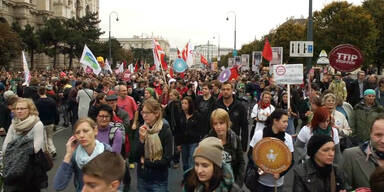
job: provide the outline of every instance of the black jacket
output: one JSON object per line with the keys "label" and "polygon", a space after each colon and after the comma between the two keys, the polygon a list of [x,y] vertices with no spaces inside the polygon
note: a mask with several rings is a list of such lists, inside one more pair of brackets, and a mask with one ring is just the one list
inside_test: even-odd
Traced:
{"label": "black jacket", "polygon": [[29,98],[33,100],[34,102],[35,104],[36,102],[39,98],[39,96],[37,92],[38,88],[38,86],[36,86],[30,85],[32,86],[25,87],[23,91],[23,97],[25,98]]}
{"label": "black jacket", "polygon": [[225,106],[223,102],[223,98],[220,98],[215,104],[214,109],[221,108],[225,110],[229,113],[230,119],[232,123],[232,127],[231,128],[237,135],[242,137],[241,138],[242,148],[244,152],[247,151],[249,137],[248,128],[248,121],[247,117],[248,115],[245,106],[235,98],[235,95],[233,95],[233,100],[232,104],[228,107]]}
{"label": "black jacket", "polygon": [[195,104],[199,120],[202,133],[200,133],[204,136],[208,134],[211,127],[210,126],[210,116],[215,103],[215,100],[213,96],[209,97],[211,98],[207,100],[204,100],[203,96],[198,96],[196,99]]}
{"label": "black jacket", "polygon": [[201,132],[201,124],[195,113],[191,118],[187,119],[184,113],[181,116],[180,122],[180,126],[176,128],[174,136],[174,141],[176,146],[184,144],[188,144],[197,143],[199,142],[201,137],[202,137]]}
{"label": "black jacket", "polygon": [[0,104],[0,128],[4,128],[7,133],[9,127],[11,123],[11,112],[6,105],[2,104]]}
{"label": "black jacket", "polygon": [[173,134],[175,134],[175,130],[179,128],[181,125],[181,120],[183,113],[182,109],[181,108],[181,101],[177,100],[178,101],[173,101],[169,103],[165,109],[164,117],[168,122],[172,131]]}
{"label": "black jacket", "polygon": [[[351,82],[353,83],[350,84],[347,96],[347,102],[351,104],[353,108],[357,103],[359,103],[361,99],[360,96],[360,89],[359,84],[357,79]],[[366,82],[363,82],[363,91],[367,89],[367,87]]]}
{"label": "black jacket", "polygon": [[158,135],[160,139],[162,146],[163,150],[162,159],[152,162],[148,159],[145,159],[143,165],[140,161],[140,157],[144,157],[144,144],[140,142],[139,135],[139,131],[136,131],[134,142],[135,142],[133,149],[135,160],[138,164],[137,169],[137,176],[145,180],[149,181],[164,181],[168,180],[168,172],[169,164],[171,160],[173,151],[173,143],[172,134],[170,130],[169,125],[164,119],[163,122],[163,126]]}
{"label": "black jacket", "polygon": [[[318,171],[313,164],[314,162],[309,158],[306,162],[299,165],[294,169],[294,182],[293,191],[296,192],[330,192],[330,176],[324,178],[319,175]],[[339,168],[335,165],[333,165],[335,175],[336,191],[344,190],[345,189],[350,190],[348,186],[345,182],[343,174]]]}
{"label": "black jacket", "polygon": [[54,124],[58,115],[58,112],[57,107],[55,102],[52,98],[48,97],[46,98],[40,98],[36,101],[36,105],[38,112],[39,110],[39,115],[40,119],[44,125],[47,125]]}
{"label": "black jacket", "polygon": [[[240,187],[242,187],[244,181],[245,167],[244,153],[243,152],[240,139],[233,131],[229,129],[227,132],[227,139],[226,144],[222,147],[224,147],[223,157],[223,161],[231,165],[233,172],[236,184]],[[216,131],[212,130],[211,129],[208,135],[209,136],[217,137]]]}

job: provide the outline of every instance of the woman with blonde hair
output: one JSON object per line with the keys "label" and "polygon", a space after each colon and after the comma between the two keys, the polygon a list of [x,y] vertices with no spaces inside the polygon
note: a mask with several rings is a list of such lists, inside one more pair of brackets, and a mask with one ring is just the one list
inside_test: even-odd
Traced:
{"label": "woman with blonde hair", "polygon": [[243,152],[240,138],[231,129],[232,122],[231,121],[228,112],[220,108],[215,110],[211,113],[211,117],[210,122],[212,128],[208,135],[209,136],[216,137],[220,139],[222,143],[224,148],[223,153],[223,162],[230,164],[233,170],[234,177],[236,184],[240,187],[242,187],[244,178],[245,168],[245,161],[243,156]]}
{"label": "woman with blonde hair", "polygon": [[137,171],[137,182],[138,191],[143,192],[156,190],[159,191],[168,191],[168,169],[172,154],[173,143],[172,134],[169,125],[166,120],[163,119],[162,114],[162,109],[161,104],[156,100],[152,98],[144,101],[141,113],[145,122],[140,126],[138,134],[136,136],[134,148],[135,157],[138,164]]}
{"label": "woman with blonde hair", "polygon": [[[3,144],[2,150],[4,154],[3,160],[4,164],[4,191],[39,191],[48,186],[48,178],[46,172],[50,169],[43,166],[41,161],[36,161],[39,155],[45,155],[41,152],[46,151],[44,140],[44,125],[40,120],[38,110],[31,99],[20,98],[15,102],[14,115],[15,115],[10,126]],[[16,176],[12,166],[14,160],[20,161],[25,168],[22,174]],[[25,144],[22,152],[15,149],[21,142]],[[21,169],[21,166],[16,168]]]}
{"label": "woman with blonde hair", "polygon": [[68,140],[66,144],[66,152],[63,160],[56,173],[53,183],[55,190],[60,191],[64,190],[68,186],[73,174],[74,176],[74,183],[76,192],[80,192],[82,189],[84,184],[83,181],[83,174],[81,170],[87,163],[106,150],[111,151],[112,150],[110,146],[106,144],[99,142],[96,138],[98,131],[97,124],[90,118],[82,118],[77,121],[74,126],[74,134]]}

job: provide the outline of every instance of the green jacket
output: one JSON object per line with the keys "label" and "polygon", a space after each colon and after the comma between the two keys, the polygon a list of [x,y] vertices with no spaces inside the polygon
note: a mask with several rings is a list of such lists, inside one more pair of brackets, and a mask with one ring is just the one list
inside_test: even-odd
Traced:
{"label": "green jacket", "polygon": [[362,145],[356,147],[350,148],[345,150],[343,154],[343,169],[345,173],[346,178],[346,182],[351,185],[354,190],[361,187],[370,187],[369,179],[371,174],[373,173],[376,168],[378,164],[376,159],[372,154],[367,158],[366,150],[368,146],[368,141]]}
{"label": "green jacket", "polygon": [[380,113],[384,111],[382,106],[375,103],[374,106],[373,106],[369,108],[365,107],[365,104],[363,99],[361,102],[357,104],[354,108],[354,113],[351,118],[350,123],[352,131],[352,136],[357,142],[362,143],[370,139],[370,127],[372,124],[374,120],[379,114]]}
{"label": "green jacket", "polygon": [[[230,165],[231,164],[224,163],[223,161],[222,168],[223,177],[218,187],[213,191],[216,192],[241,192],[241,189],[236,184],[234,180],[232,169]],[[196,188],[192,189],[185,186],[188,184],[184,184],[183,191],[183,192],[187,192],[191,191],[196,192],[204,192],[204,185],[200,183],[199,184]],[[194,171],[194,168],[191,168],[184,173],[184,180],[188,180],[185,178],[188,178],[192,171]]]}
{"label": "green jacket", "polygon": [[329,90],[333,91],[331,92],[334,93],[336,97],[341,98],[344,100],[342,101],[346,101],[347,95],[347,91],[345,82],[343,80],[337,81],[338,80],[333,80],[330,85],[329,88]]}

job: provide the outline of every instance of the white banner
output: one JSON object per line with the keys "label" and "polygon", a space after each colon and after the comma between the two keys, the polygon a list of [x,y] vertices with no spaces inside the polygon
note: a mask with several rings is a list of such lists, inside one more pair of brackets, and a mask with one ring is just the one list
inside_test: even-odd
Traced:
{"label": "white banner", "polygon": [[303,82],[303,64],[288,64],[284,65],[273,65],[273,77],[277,85],[278,84],[302,84]]}
{"label": "white banner", "polygon": [[282,64],[283,62],[283,47],[274,47],[270,48],[272,49],[272,60],[270,61],[270,65]]}

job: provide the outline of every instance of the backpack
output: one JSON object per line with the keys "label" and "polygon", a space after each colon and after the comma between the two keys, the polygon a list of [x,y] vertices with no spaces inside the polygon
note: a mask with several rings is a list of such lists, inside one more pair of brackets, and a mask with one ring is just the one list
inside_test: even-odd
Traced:
{"label": "backpack", "polygon": [[13,140],[8,144],[3,159],[4,165],[3,176],[5,185],[6,184],[12,185],[12,183],[16,183],[22,181],[30,181],[33,176],[31,173],[34,154],[33,137],[30,137],[28,132],[28,134],[20,137]]}
{"label": "backpack", "polygon": [[128,154],[128,152],[126,152],[127,144],[129,147],[129,140],[127,136],[126,138],[125,132],[125,128],[123,124],[122,123],[110,122],[110,126],[112,126],[109,131],[109,137],[108,135],[109,141],[109,145],[112,146],[114,141],[115,133],[118,131],[116,130],[120,130],[120,131],[122,135],[122,143],[121,152],[120,152],[123,157],[125,157],[126,154]]}

